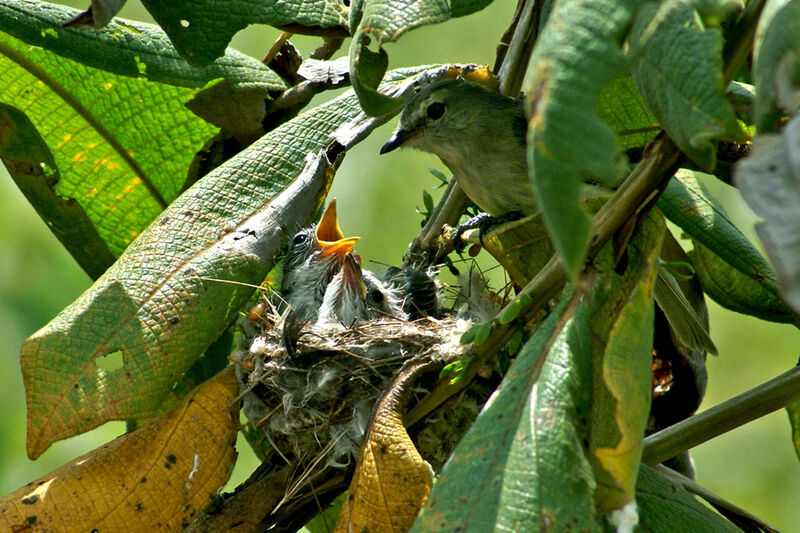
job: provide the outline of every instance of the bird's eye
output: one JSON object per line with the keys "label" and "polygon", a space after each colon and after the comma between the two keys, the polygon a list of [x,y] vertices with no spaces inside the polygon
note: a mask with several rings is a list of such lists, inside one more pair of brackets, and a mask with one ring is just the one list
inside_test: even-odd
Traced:
{"label": "bird's eye", "polygon": [[373,301],[377,304],[382,304],[384,299],[384,295],[379,289],[375,288],[374,288],[370,290],[370,294],[369,295]]}
{"label": "bird's eye", "polygon": [[304,233],[299,233],[294,237],[293,242],[296,246],[305,242],[308,236]]}
{"label": "bird's eye", "polygon": [[442,117],[445,111],[445,104],[440,102],[434,102],[429,105],[426,110],[427,117],[431,119],[436,120]]}

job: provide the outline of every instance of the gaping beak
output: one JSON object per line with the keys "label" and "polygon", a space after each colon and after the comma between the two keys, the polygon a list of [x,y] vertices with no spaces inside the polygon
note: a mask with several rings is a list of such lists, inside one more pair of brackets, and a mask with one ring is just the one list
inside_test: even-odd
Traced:
{"label": "gaping beak", "polygon": [[392,151],[401,146],[406,141],[413,136],[414,136],[415,132],[411,130],[407,130],[398,128],[394,131],[392,135],[381,148],[380,154],[384,154]]}
{"label": "gaping beak", "polygon": [[329,204],[316,228],[315,233],[316,246],[320,256],[325,257],[333,254],[340,258],[342,258],[353,250],[355,244],[361,237],[353,237],[345,238],[339,226],[336,211],[336,200],[334,199]]}
{"label": "gaping beak", "polygon": [[365,300],[367,295],[367,290],[364,281],[360,265],[356,261],[352,254],[348,253],[345,257],[342,267],[343,282],[349,286],[356,288],[362,300]]}

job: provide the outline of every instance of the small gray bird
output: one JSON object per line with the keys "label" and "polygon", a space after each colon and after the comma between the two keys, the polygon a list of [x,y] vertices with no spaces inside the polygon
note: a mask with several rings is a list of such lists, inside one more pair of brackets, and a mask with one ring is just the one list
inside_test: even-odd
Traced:
{"label": "small gray bird", "polygon": [[319,312],[317,325],[336,323],[349,327],[384,316],[392,316],[402,319],[406,318],[401,302],[397,297],[395,289],[381,280],[372,272],[362,269],[352,254],[348,253],[339,271],[327,286]]}
{"label": "small gray bird", "polygon": [[[381,149],[382,155],[401,146],[407,146],[434,154],[452,171],[460,186],[472,202],[493,217],[503,217],[498,222],[536,213],[536,202],[527,167],[526,142],[527,122],[525,118],[522,100],[512,99],[483,86],[460,79],[450,79],[435,82],[423,88],[407,102],[394,133]],[[658,272],[656,298],[673,328],[689,348],[716,353],[716,348],[693,309],[672,290],[675,282],[668,273]],[[462,225],[456,233],[456,248],[460,245],[460,233],[467,227],[479,227],[485,229],[493,221],[478,217]]]}
{"label": "small gray bird", "polygon": [[304,322],[316,320],[327,286],[340,269],[346,257],[352,250],[359,237],[345,238],[339,227],[336,211],[336,203],[333,199],[326,209],[319,223],[306,228],[295,234],[290,244],[283,263],[283,275],[281,285],[281,296],[293,308],[297,320]]}
{"label": "small gray bird", "polygon": [[402,303],[402,308],[409,318],[413,320],[429,316],[437,317],[439,308],[438,303],[438,291],[435,283],[431,276],[419,269],[410,266],[402,267],[390,266],[381,277],[387,284],[395,290]]}
{"label": "small gray bird", "polygon": [[527,125],[521,100],[515,100],[477,84],[458,79],[451,79],[434,83],[424,88],[410,99],[401,115],[397,128],[381,150],[382,155],[404,145],[435,154],[453,173],[464,192],[478,207],[495,217],[514,212],[532,215],[536,211],[534,192],[528,176],[525,143]]}

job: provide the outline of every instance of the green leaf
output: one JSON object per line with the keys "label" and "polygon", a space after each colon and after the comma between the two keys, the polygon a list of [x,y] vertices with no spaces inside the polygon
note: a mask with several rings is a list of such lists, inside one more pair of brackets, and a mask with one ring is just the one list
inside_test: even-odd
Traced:
{"label": "green leaf", "polygon": [[34,126],[24,113],[10,106],[0,103],[0,158],[22,192],[29,200],[38,213],[78,263],[93,279],[97,279],[116,259],[96,229],[88,214],[80,204],[56,194],[54,187],[61,179],[51,152]]}
{"label": "green leaf", "polygon": [[621,149],[626,150],[632,148],[644,148],[649,142],[653,140],[661,128],[656,118],[646,107],[631,75],[624,75],[613,79],[601,91],[597,108],[597,113],[600,119],[611,127],[617,136],[618,142]]}
{"label": "green leaf", "polygon": [[431,213],[432,212],[434,208],[434,204],[433,199],[430,193],[424,190],[423,191],[423,199],[424,205],[427,211],[427,213]]}
{"label": "green leaf", "polygon": [[240,88],[259,88],[275,91],[282,91],[288,88],[285,82],[261,62],[234,50],[227,50],[224,56],[205,68],[195,68],[181,58],[159,26],[117,18],[103,29],[79,31],[63,29],[59,26],[76,15],[77,10],[45,2],[21,2],[13,0],[0,0],[0,30],[21,40],[28,44],[38,46],[91,67],[122,76],[141,77],[153,81],[188,87],[201,87],[212,80],[223,78]]}
{"label": "green leaf", "polygon": [[[759,20],[754,47],[754,54],[752,74],[756,89],[756,97],[754,106],[755,124],[759,133],[775,131],[779,128],[779,119],[783,112],[790,114],[797,109],[796,90],[791,88],[796,82],[800,65],[800,5],[796,2],[785,0],[767,2]],[[780,94],[795,92],[794,104],[779,101],[792,94]]]}
{"label": "green leaf", "polygon": [[789,121],[781,134],[769,134],[757,136],[750,156],[739,162],[734,169],[734,181],[747,203],[764,221],[756,225],[756,230],[777,272],[783,299],[796,312],[800,312],[800,228],[800,157],[800,114]]}
{"label": "green leaf", "polygon": [[562,260],[568,274],[574,278],[583,267],[592,228],[592,218],[581,208],[579,200],[581,183],[586,179],[613,185],[621,178],[625,168],[614,131],[599,119],[596,110],[601,89],[625,69],[622,41],[629,27],[634,11],[642,2],[634,0],[567,0],[556,3],[536,44],[526,82],[528,125],[528,154],[529,172],[543,216],[555,248]]}
{"label": "green leaf", "polygon": [[693,240],[694,249],[688,253],[694,265],[699,281],[704,292],[721,306],[736,312],[753,316],[770,321],[784,323],[792,323],[792,315],[780,298],[773,292],[767,289],[763,285],[734,268],[719,257],[702,244]]}
{"label": "green leaf", "polygon": [[[64,218],[64,211],[43,214],[46,220],[69,249],[82,248],[84,252],[75,257],[94,278],[109,266],[112,258],[118,257],[130,243],[182,190],[192,158],[215,130],[185,108],[184,104],[194,96],[197,90],[147,82],[143,79],[119,76],[79,64],[38,47],[32,46],[0,32],[0,101],[17,110],[7,115],[17,128],[35,128],[44,146],[31,144],[28,154],[18,145],[16,157],[47,165],[49,177],[34,186],[26,176],[12,172],[29,201],[41,212],[50,209],[54,199],[64,204],[77,205],[70,210],[76,219]],[[89,228],[85,238],[74,231],[79,227]]]}
{"label": "green leaf", "polygon": [[251,24],[265,24],[282,27],[294,33],[330,35],[344,37],[348,35],[348,9],[342,0],[264,0],[260,1],[202,0],[173,0],[166,2],[155,0],[143,0],[143,4],[153,17],[164,30],[181,55],[194,65],[205,66],[224,54],[227,46],[233,36],[240,30]]}
{"label": "green leaf", "polygon": [[642,465],[638,476],[636,498],[639,509],[640,525],[643,531],[655,533],[673,533],[677,531],[690,531],[694,533],[732,533],[741,532],[733,524],[701,503],[681,486],[674,483],[649,466]]}
{"label": "green leaf", "polygon": [[406,32],[424,25],[444,22],[449,19],[467,15],[482,9],[491,3],[491,0],[451,0],[444,2],[437,0],[361,0],[352,4],[350,16],[350,27],[355,29],[349,51],[351,82],[365,112],[372,116],[380,116],[396,110],[402,105],[402,101],[379,94],[377,88],[388,66],[388,55],[383,49],[384,44],[395,41]]}
{"label": "green leaf", "polygon": [[[445,465],[411,531],[484,531],[507,530],[520,531],[563,530],[587,531],[592,529],[594,510],[592,499],[594,482],[584,446],[586,412],[591,392],[591,368],[590,337],[585,306],[579,305],[573,316],[566,316],[568,296],[527,343],[512,364],[502,383]],[[546,356],[540,376],[536,370],[537,361]],[[561,331],[555,333],[554,328],[562,320],[566,322]]]}
{"label": "green leaf", "polygon": [[594,361],[593,402],[590,420],[591,430],[590,445],[597,484],[594,499],[599,513],[607,513],[621,508],[634,500],[634,490],[641,457],[641,444],[650,410],[652,379],[652,358],[654,319],[653,294],[661,247],[666,229],[663,218],[657,211],[644,219],[626,248],[627,265],[623,274],[615,272],[615,261],[611,247],[605,247],[594,263],[601,273],[594,287],[591,299],[592,360]]}
{"label": "green leaf", "polygon": [[[110,419],[143,419],[153,415],[179,378],[234,317],[254,289],[241,284],[257,284],[263,279],[280,248],[284,230],[306,224],[328,189],[338,155],[359,141],[382,122],[362,115],[357,100],[351,91],[280,126],[204,177],[176,200],[126,250],[122,257],[86,292],[22,345],[22,366],[28,404],[28,452],[31,457],[39,456],[53,441],[91,429]],[[109,373],[97,367],[95,360],[121,350],[124,367]],[[403,83],[387,83],[384,89],[400,93],[413,91],[413,79]],[[405,81],[415,70],[394,71],[389,80]]]}
{"label": "green leaf", "polygon": [[737,122],[732,107],[725,97],[725,85],[722,75],[722,37],[719,29],[704,27],[697,15],[692,0],[677,0],[668,2],[645,4],[637,13],[629,38],[633,77],[647,105],[671,138],[683,152],[702,168],[710,171],[715,167],[716,149],[713,140],[721,139],[743,141],[745,137]]}
{"label": "green leaf", "polygon": [[779,292],[776,278],[770,266],[759,252],[727,217],[723,211],[703,189],[693,172],[681,169],[670,182],[660,197],[657,205],[668,219],[677,225],[687,234],[717,255],[730,266],[761,285],[769,292],[777,296]]}

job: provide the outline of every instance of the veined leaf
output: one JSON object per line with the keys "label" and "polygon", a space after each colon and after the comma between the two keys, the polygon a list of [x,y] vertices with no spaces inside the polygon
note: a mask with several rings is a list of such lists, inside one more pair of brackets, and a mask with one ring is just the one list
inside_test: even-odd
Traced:
{"label": "veined leaf", "polygon": [[[351,91],[282,125],[200,180],[176,200],[125,251],[118,261],[83,295],[22,345],[22,363],[28,409],[28,454],[36,458],[55,440],[80,433],[111,419],[141,419],[153,416],[179,377],[232,320],[253,289],[240,283],[257,284],[263,279],[281,245],[283,233],[306,224],[327,191],[338,156],[383,122],[365,117]],[[384,88],[401,94],[412,89],[410,77],[426,67],[393,72]],[[121,351],[123,367],[109,372],[97,367],[97,359]],[[444,67],[425,73],[431,76],[444,74]]]}
{"label": "veined leaf", "polygon": [[732,107],[725,97],[725,87],[722,75],[722,36],[718,28],[702,26],[691,0],[679,0],[670,2],[644,4],[638,11],[628,40],[631,48],[632,74],[648,107],[681,150],[702,168],[712,171],[715,165],[716,150],[712,141],[720,139],[743,141],[744,135],[737,123]]}
{"label": "veined leaf", "polygon": [[213,63],[204,68],[195,68],[182,58],[159,27],[151,24],[117,18],[102,29],[81,31],[62,29],[60,25],[78,14],[78,10],[45,2],[26,0],[0,0],[0,30],[28,44],[40,47],[88,66],[122,76],[146,78],[151,81],[189,87],[202,87],[210,81],[221,78],[228,80],[232,85],[244,88],[260,88],[279,92],[288,88],[283,80],[258,60],[231,49]]}
{"label": "veined leaf", "polygon": [[492,0],[452,0],[445,2],[434,0],[363,0],[352,3],[350,16],[350,27],[355,29],[349,51],[351,82],[364,110],[371,116],[379,116],[395,110],[402,105],[401,101],[378,93],[377,88],[388,66],[388,55],[382,48],[384,44],[395,41],[407,31],[425,25],[443,22],[449,19],[466,15],[482,9],[490,4]]}
{"label": "veined leaf", "polygon": [[267,24],[285,28],[296,33],[334,35],[343,37],[348,35],[348,4],[341,0],[285,0],[239,1],[229,0],[174,0],[167,2],[156,0],[143,0],[143,4],[167,34],[177,50],[191,63],[200,66],[206,65],[223,55],[230,40],[238,31],[251,24]]}
{"label": "veined leaf", "polygon": [[771,293],[778,295],[779,291],[776,278],[770,266],[759,252],[736,227],[703,189],[693,172],[681,169],[668,184],[657,204],[667,218],[678,226],[690,236],[702,244],[735,269],[760,284]]}
{"label": "veined leaf", "polygon": [[631,75],[624,75],[614,79],[603,88],[600,94],[597,111],[600,119],[611,127],[617,136],[620,147],[624,150],[637,147],[643,148],[654,139],[661,127],[656,117],[649,111],[640,94]]}
{"label": "veined leaf", "polygon": [[754,108],[755,122],[759,134],[778,130],[780,114],[785,113],[792,114],[799,102],[795,101],[793,110],[791,101],[780,103],[779,96],[791,98],[791,94],[778,94],[782,91],[786,93],[796,93],[797,89],[792,90],[792,80],[796,80],[800,66],[800,4],[789,0],[774,0],[766,3],[759,21],[754,45],[753,78],[756,88],[756,96]]}
{"label": "veined leaf", "polygon": [[606,513],[619,509],[634,501],[634,492],[641,456],[641,444],[650,409],[652,380],[652,359],[654,316],[653,292],[661,247],[666,229],[662,214],[655,212],[644,219],[626,249],[627,266],[623,274],[617,274],[611,247],[607,246],[595,260],[595,265],[601,272],[592,292],[591,320],[594,372],[590,443],[597,484],[594,499],[599,512]]}
{"label": "veined leaf", "polygon": [[568,273],[574,277],[582,269],[592,229],[591,217],[580,208],[579,196],[580,182],[589,179],[612,185],[621,178],[625,168],[614,131],[596,115],[596,103],[604,86],[624,71],[625,63],[622,51],[622,43],[636,9],[643,2],[635,0],[566,0],[555,5],[537,42],[526,81],[528,125],[528,156],[529,172],[548,231]]}
{"label": "veined leaf", "polygon": [[[453,530],[470,531],[514,530],[518,531],[565,530],[568,526],[577,531],[588,531],[593,527],[594,506],[592,500],[594,481],[584,445],[587,429],[585,425],[591,390],[590,334],[585,306],[581,303],[571,317],[566,316],[568,296],[525,345],[509,369],[503,381],[446,464],[415,524],[411,531]],[[541,357],[547,357],[538,376],[535,369]],[[561,320],[567,320],[560,333],[553,330]]]}
{"label": "veined leaf", "polygon": [[238,415],[233,417],[228,407],[238,394],[238,383],[231,367],[192,391],[180,404],[160,417],[3,497],[0,501],[0,526],[3,530],[56,531],[177,531],[205,508],[230,476],[236,457],[234,446],[239,426]]}
{"label": "veined leaf", "polygon": [[[192,157],[216,130],[183,107],[197,90],[147,82],[143,79],[114,75],[76,63],[41,48],[30,46],[9,35],[0,33],[0,103],[6,102],[5,133],[39,138],[37,145],[16,145],[12,159],[29,161],[42,172],[37,177],[18,166],[9,170],[27,197],[87,271],[95,278],[110,265],[109,259],[119,256],[128,244],[181,192]],[[48,211],[54,202],[75,206],[69,214]],[[8,140],[0,140],[0,155],[7,159]],[[89,227],[85,238],[72,230],[78,225]],[[92,240],[99,241],[96,249],[85,249]],[[76,248],[84,250],[76,255]]]}
{"label": "veined leaf", "polygon": [[785,125],[781,134],[764,134],[756,137],[751,155],[738,163],[734,170],[734,181],[748,204],[764,221],[755,226],[757,231],[775,267],[780,283],[783,299],[796,313],[800,313],[800,240],[798,207],[800,200],[800,115],[796,115]]}

